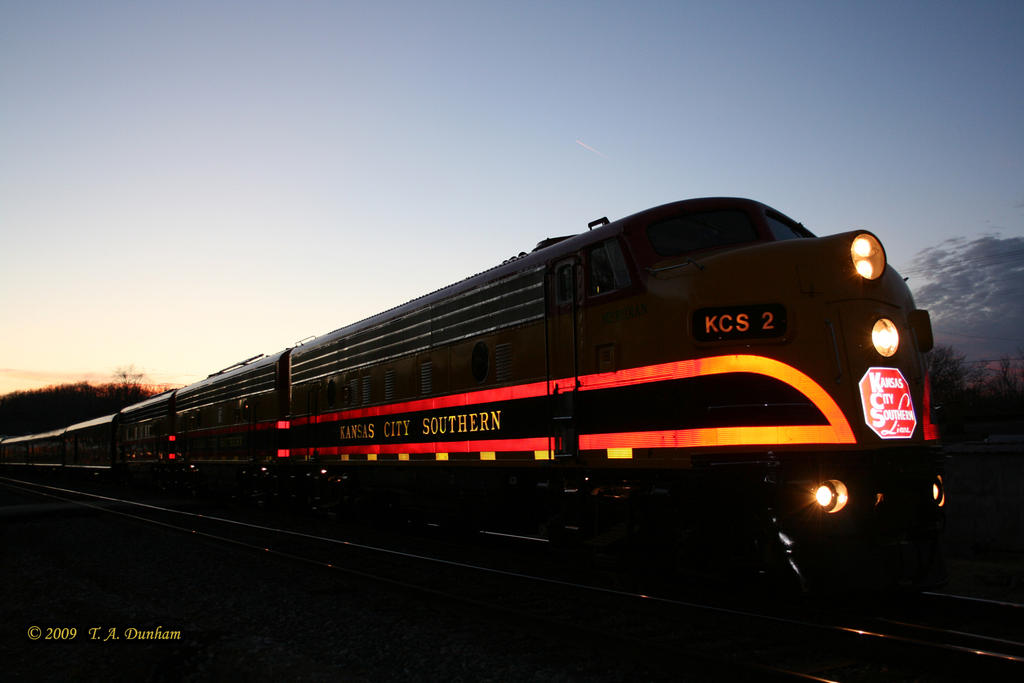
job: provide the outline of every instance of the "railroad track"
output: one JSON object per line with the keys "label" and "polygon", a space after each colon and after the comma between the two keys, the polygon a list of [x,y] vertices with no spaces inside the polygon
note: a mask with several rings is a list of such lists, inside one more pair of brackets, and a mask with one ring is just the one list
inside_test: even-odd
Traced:
{"label": "railroad track", "polygon": [[940,641],[950,648],[956,648],[971,653],[985,652],[995,658],[1013,662],[1024,662],[1024,605],[1014,603],[941,593],[928,592],[909,596],[885,615],[873,617],[873,621],[881,625],[887,632],[894,633],[911,640]]}
{"label": "railroad track", "polygon": [[[639,669],[669,676],[682,673],[697,680],[746,678],[784,680],[873,680],[925,673],[936,680],[957,680],[966,670],[974,675],[1011,676],[1024,674],[1024,643],[1017,640],[945,627],[934,619],[914,620],[914,612],[903,605],[896,615],[877,616],[846,610],[833,614],[820,610],[725,604],[652,595],[480,564],[465,558],[465,547],[454,554],[429,542],[412,549],[341,538],[318,525],[283,528],[279,522],[254,522],[248,514],[216,514],[0,477],[4,486],[134,519],[149,524],[367,580],[461,609],[477,619],[489,619],[544,633],[553,642],[582,641],[635,661]],[[1004,617],[991,614],[997,605],[960,600],[975,610],[988,610],[994,624]],[[920,600],[942,601],[948,606],[953,597],[930,594]],[[998,607],[1019,616],[1022,606],[1005,604]]]}

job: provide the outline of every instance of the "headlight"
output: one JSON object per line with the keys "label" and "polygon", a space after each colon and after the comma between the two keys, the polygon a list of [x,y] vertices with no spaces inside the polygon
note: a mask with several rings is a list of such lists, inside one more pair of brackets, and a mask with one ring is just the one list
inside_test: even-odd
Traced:
{"label": "headlight", "polygon": [[875,322],[871,334],[872,342],[876,351],[884,357],[890,357],[895,354],[899,346],[899,332],[894,323],[889,318],[881,318]]}
{"label": "headlight", "polygon": [[932,495],[934,501],[938,507],[943,507],[945,503],[945,496],[942,475],[937,475],[932,486]]}
{"label": "headlight", "polygon": [[818,505],[826,512],[830,514],[836,513],[843,509],[848,501],[848,491],[846,485],[842,482],[838,480],[828,480],[821,483],[814,491],[814,498]]}
{"label": "headlight", "polygon": [[871,280],[878,278],[884,271],[886,263],[885,253],[883,247],[876,237],[868,233],[861,233],[855,237],[851,245],[851,256],[856,272],[864,278]]}

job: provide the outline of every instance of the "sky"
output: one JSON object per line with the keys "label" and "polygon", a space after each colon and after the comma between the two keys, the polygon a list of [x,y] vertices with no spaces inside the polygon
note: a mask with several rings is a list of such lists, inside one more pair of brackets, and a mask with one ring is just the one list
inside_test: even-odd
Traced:
{"label": "sky", "polygon": [[[1011,354],[1024,345],[1024,321],[1011,296],[1024,294],[1024,2],[530,2],[245,2],[0,0],[0,393],[76,380],[109,381],[117,368],[132,365],[154,383],[187,384],[252,355],[277,351],[394,306],[528,251],[543,237],[576,233],[601,215],[614,219],[669,201],[711,195],[749,196],[772,205],[822,236],[864,227],[879,235],[893,264],[931,309],[938,343],[951,343],[973,360]],[[1000,297],[979,288],[994,268],[1017,284]],[[951,293],[952,279],[972,286]]]}

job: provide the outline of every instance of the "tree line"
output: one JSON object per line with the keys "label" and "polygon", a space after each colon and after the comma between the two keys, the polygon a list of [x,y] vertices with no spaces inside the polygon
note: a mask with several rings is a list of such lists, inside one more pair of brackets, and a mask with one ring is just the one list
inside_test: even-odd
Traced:
{"label": "tree line", "polygon": [[51,386],[42,389],[19,391],[0,396],[0,435],[12,436],[44,432],[117,412],[124,407],[141,401],[164,390],[164,387],[143,383],[143,375],[130,367],[115,370],[113,382],[101,384],[82,382]]}
{"label": "tree line", "polygon": [[939,345],[925,355],[932,391],[932,405],[944,438],[955,438],[969,432],[971,423],[1024,420],[1024,347],[1019,348],[1015,357],[1005,356],[996,361],[973,362],[967,360],[965,355],[951,346]]}

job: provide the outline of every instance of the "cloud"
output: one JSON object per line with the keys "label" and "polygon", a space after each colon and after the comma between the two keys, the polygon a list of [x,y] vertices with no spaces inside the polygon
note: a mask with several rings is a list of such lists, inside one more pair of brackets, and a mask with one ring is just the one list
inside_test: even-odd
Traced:
{"label": "cloud", "polygon": [[581,141],[580,139],[576,139],[575,143],[582,147],[604,158],[608,158],[607,155]]}
{"label": "cloud", "polygon": [[924,280],[925,284],[914,287],[917,305],[930,311],[937,341],[954,345],[975,358],[1014,355],[1019,347],[1024,347],[1024,307],[1020,304],[1024,296],[1024,237],[1003,238],[998,234],[988,234],[969,240],[963,237],[948,240],[918,253],[907,271]]}

